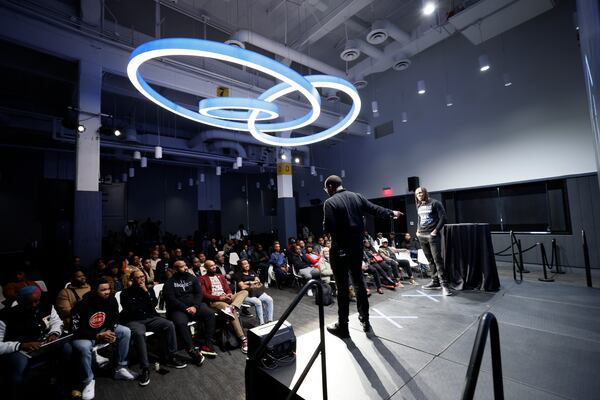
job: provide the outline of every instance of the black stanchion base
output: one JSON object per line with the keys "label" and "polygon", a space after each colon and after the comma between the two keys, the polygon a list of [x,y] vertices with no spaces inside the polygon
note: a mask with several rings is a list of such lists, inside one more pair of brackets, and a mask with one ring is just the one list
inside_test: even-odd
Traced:
{"label": "black stanchion base", "polygon": [[555,280],[552,278],[538,278],[539,281],[546,282],[552,282]]}

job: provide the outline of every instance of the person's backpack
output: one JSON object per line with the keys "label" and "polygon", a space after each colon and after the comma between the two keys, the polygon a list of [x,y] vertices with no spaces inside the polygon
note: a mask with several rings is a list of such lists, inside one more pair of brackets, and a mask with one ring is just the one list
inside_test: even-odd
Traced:
{"label": "person's backpack", "polygon": [[[332,290],[329,284],[323,282],[319,282],[322,288],[323,296],[322,295],[323,302],[323,306],[328,306],[332,304],[333,302],[333,295]],[[315,304],[320,305],[318,293],[319,292],[315,293]]]}

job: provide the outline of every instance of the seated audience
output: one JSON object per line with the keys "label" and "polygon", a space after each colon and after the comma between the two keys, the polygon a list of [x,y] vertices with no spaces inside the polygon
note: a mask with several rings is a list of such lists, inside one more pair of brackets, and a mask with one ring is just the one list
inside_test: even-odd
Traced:
{"label": "seated audience", "polygon": [[149,258],[147,258],[143,260],[143,268],[140,270],[145,274],[148,288],[152,288],[156,282],[155,281],[155,274],[153,268],[152,270],[151,261],[153,261]]}
{"label": "seated audience", "polygon": [[306,252],[304,256],[311,264],[313,268],[318,268],[318,266],[321,256],[321,254],[316,252],[311,244],[306,247]]}
{"label": "seated audience", "polygon": [[74,351],[74,356],[80,363],[79,371],[82,375],[82,382],[83,386],[82,395],[83,400],[93,399],[95,391],[95,381],[92,369],[92,351],[96,343],[116,343],[116,351],[117,365],[114,375],[114,379],[125,380],[133,380],[137,378],[137,374],[127,369],[130,337],[130,329],[118,323],[118,305],[116,299],[110,296],[110,286],[107,280],[101,278],[92,282],[90,291],[72,309],[72,325],[74,337],[72,344]]}
{"label": "seated audience", "polygon": [[[411,270],[410,263],[406,260],[397,260],[394,252],[388,246],[388,241],[385,237],[381,241],[381,246],[378,251],[378,252],[384,260],[387,263],[392,266],[392,270],[398,270],[400,266],[406,273],[408,277],[409,281],[412,286],[417,284],[413,277],[412,268]],[[403,287],[401,284],[399,286]]]}
{"label": "seated audience", "polygon": [[[227,281],[230,288],[235,288],[235,281],[233,280],[233,276],[234,272],[230,264],[225,262],[225,257],[223,252],[219,252],[215,257],[214,262],[219,273],[223,275]],[[205,267],[208,274],[208,269],[205,265]]]}
{"label": "seated audience", "polygon": [[331,277],[333,276],[333,272],[331,267],[329,255],[330,255],[330,251],[328,247],[322,247],[322,253],[321,257],[319,261],[318,267],[320,274],[321,280],[327,283],[331,282]]}
{"label": "seated audience", "polygon": [[187,366],[176,358],[177,344],[175,327],[170,320],[160,317],[155,309],[157,301],[153,290],[147,286],[147,277],[142,271],[138,270],[132,273],[132,285],[122,291],[120,299],[122,308],[120,316],[121,321],[131,330],[131,334],[141,368],[140,385],[145,387],[150,381],[150,373],[146,341],[146,331],[151,331],[160,336],[167,349],[167,354],[163,354],[163,364],[173,368],[183,368]]}
{"label": "seated audience", "polygon": [[108,262],[108,266],[105,270],[105,275],[99,279],[105,279],[109,283],[111,295],[113,295],[117,292],[123,290],[124,286],[122,281],[122,277],[121,270],[119,265],[116,261],[112,260]]}
{"label": "seated audience", "polygon": [[214,238],[212,238],[209,243],[206,250],[206,256],[208,260],[214,260],[219,250],[217,243],[217,240]]}
{"label": "seated audience", "polygon": [[364,254],[370,265],[377,269],[380,275],[380,278],[384,284],[385,288],[390,283],[395,286],[393,287],[401,285],[400,280],[400,275],[397,267],[394,268],[394,266],[387,263],[375,249],[371,245],[368,241],[364,241]]}
{"label": "seated audience", "polygon": [[58,293],[56,304],[56,309],[63,322],[65,330],[71,331],[71,312],[74,305],[82,299],[84,295],[90,291],[90,286],[87,282],[85,274],[80,268],[74,272],[70,283]]}
{"label": "seated audience", "polygon": [[[21,287],[16,294],[17,305],[3,309],[0,313],[0,380],[3,398],[10,400],[18,399],[19,387],[23,382],[29,366],[43,360],[26,357],[22,352],[29,353],[39,349],[46,342],[51,342],[59,338],[62,332],[62,321],[53,306],[41,300],[41,289],[35,285]],[[54,351],[43,356],[47,360],[58,357],[64,361],[68,360],[69,355],[65,346],[61,346]]]}
{"label": "seated audience", "polygon": [[[183,343],[183,347],[191,358],[193,363],[199,366],[204,362],[204,355],[213,357],[216,356],[212,342],[212,338],[215,331],[215,317],[214,313],[203,301],[203,295],[201,287],[198,282],[197,278],[188,272],[188,268],[183,260],[178,260],[174,262],[175,272],[172,277],[168,279],[163,288],[163,294],[166,306],[167,316],[175,325],[176,330]],[[204,325],[203,334],[204,344],[200,349],[194,346],[190,330],[187,323],[192,321],[196,321]]]}
{"label": "seated audience", "polygon": [[155,275],[157,282],[163,283],[167,281],[172,275],[174,271],[173,271],[171,259],[169,251],[163,251],[161,260],[157,264]]}
{"label": "seated audience", "polygon": [[258,276],[251,268],[247,259],[240,259],[238,263],[240,267],[240,272],[236,273],[234,277],[237,283],[237,287],[239,291],[248,291],[248,296],[244,301],[244,303],[254,305],[259,325],[261,325],[273,321],[273,300],[265,291],[265,289]]}
{"label": "seated audience", "polygon": [[205,295],[205,299],[214,310],[219,311],[231,319],[231,325],[241,344],[241,350],[245,355],[247,352],[247,339],[244,333],[239,320],[239,309],[248,295],[247,291],[243,290],[233,294],[231,289],[224,276],[218,271],[216,264],[210,260],[206,262],[207,274],[201,277],[200,280]]}
{"label": "seated audience", "polygon": [[282,286],[290,283],[293,279],[293,275],[287,262],[285,255],[281,252],[281,248],[279,242],[275,242],[273,251],[271,254],[269,262],[273,266],[273,270],[276,278],[277,285],[280,290]]}
{"label": "seated audience", "polygon": [[268,280],[269,256],[260,243],[257,243],[256,247],[250,258],[251,264],[253,269],[257,272],[259,276],[261,281],[268,288]]}
{"label": "seated audience", "polygon": [[11,281],[7,283],[3,286],[3,294],[5,298],[5,305],[9,308],[17,298],[17,294],[21,288],[28,286],[36,286],[36,282],[27,278],[24,268],[16,268]]}

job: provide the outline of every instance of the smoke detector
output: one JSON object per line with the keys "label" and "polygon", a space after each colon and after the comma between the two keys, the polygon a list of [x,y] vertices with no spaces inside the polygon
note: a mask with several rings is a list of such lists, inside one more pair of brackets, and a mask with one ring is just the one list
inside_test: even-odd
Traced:
{"label": "smoke detector", "polygon": [[392,67],[395,71],[401,71],[406,69],[410,66],[411,62],[409,59],[403,59],[395,61]]}

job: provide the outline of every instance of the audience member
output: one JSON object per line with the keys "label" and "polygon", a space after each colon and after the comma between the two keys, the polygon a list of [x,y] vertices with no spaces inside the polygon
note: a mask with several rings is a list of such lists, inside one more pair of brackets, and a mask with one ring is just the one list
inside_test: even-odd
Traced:
{"label": "audience member", "polygon": [[128,364],[129,343],[131,334],[130,329],[125,326],[118,324],[118,304],[114,297],[110,297],[110,286],[107,280],[101,278],[92,282],[90,291],[72,309],[72,323],[74,338],[72,345],[74,350],[74,356],[79,360],[83,386],[82,395],[82,400],[93,399],[95,392],[95,381],[92,369],[92,351],[96,343],[116,343],[116,351],[117,365],[114,375],[114,379],[125,380],[134,380],[138,375],[127,368]]}
{"label": "audience member", "polygon": [[[15,400],[19,391],[19,386],[23,383],[28,367],[33,363],[41,362],[43,360],[29,358],[23,353],[30,353],[40,348],[44,343],[51,342],[59,338],[62,332],[62,323],[60,318],[53,306],[41,300],[41,289],[35,285],[20,287],[16,295],[17,306],[4,308],[0,313],[0,372],[0,380],[3,396],[8,400]],[[61,346],[54,351],[44,356],[45,359],[50,360],[58,355],[61,360],[66,361],[68,357],[68,353],[65,347]]]}
{"label": "audience member", "polygon": [[[188,272],[188,268],[183,260],[178,260],[174,262],[175,272],[172,277],[168,279],[163,288],[163,293],[165,300],[168,319],[172,320],[185,349],[195,364],[199,366],[204,362],[204,355],[213,357],[216,356],[212,342],[212,338],[215,331],[215,317],[214,313],[203,301],[203,296],[202,289],[198,282],[197,278]],[[196,321],[204,325],[203,334],[204,344],[201,349],[194,346],[190,330],[187,324],[192,321]]]}
{"label": "audience member", "polygon": [[206,262],[207,274],[201,277],[200,280],[206,299],[214,310],[219,311],[231,319],[231,325],[241,344],[241,350],[245,355],[247,352],[247,339],[244,333],[239,320],[239,309],[248,295],[247,291],[243,290],[233,294],[231,288],[223,275],[219,273],[216,264],[210,260]]}
{"label": "audience member", "polygon": [[79,269],[72,274],[71,282],[57,294],[56,307],[58,314],[62,320],[66,330],[71,330],[71,312],[74,305],[82,299],[84,295],[90,291],[90,286],[87,281],[84,271]]}
{"label": "audience member", "polygon": [[254,305],[259,325],[273,321],[273,300],[265,291],[265,289],[258,276],[251,268],[247,259],[240,259],[239,261],[240,271],[234,275],[238,290],[248,292],[248,297],[243,301],[247,304]]}
{"label": "audience member", "polygon": [[145,387],[150,381],[150,372],[146,341],[146,331],[151,331],[160,336],[166,346],[167,354],[163,354],[163,364],[175,368],[183,368],[187,365],[179,361],[175,356],[177,349],[176,331],[174,325],[170,320],[160,317],[155,309],[157,302],[154,292],[147,284],[147,276],[142,271],[138,270],[132,273],[132,285],[124,290],[120,296],[122,309],[121,321],[131,330],[131,334],[141,368],[140,385]]}
{"label": "audience member", "polygon": [[13,276],[10,282],[6,283],[3,287],[3,294],[6,300],[5,304],[9,308],[17,298],[17,294],[22,287],[31,286],[36,286],[36,282],[27,278],[24,268],[15,268]]}
{"label": "audience member", "polygon": [[104,276],[97,279],[105,279],[109,283],[111,295],[113,295],[117,292],[123,290],[124,287],[122,279],[122,275],[121,270],[117,262],[111,259],[108,263],[108,267],[104,270],[106,271]]}
{"label": "audience member", "polygon": [[170,254],[167,250],[162,252],[162,256],[161,260],[157,263],[157,267],[155,275],[156,280],[161,283],[165,282],[172,276],[173,272]]}
{"label": "audience member", "polygon": [[259,276],[261,281],[268,288],[268,280],[269,256],[260,243],[257,243],[255,250],[252,254],[250,258],[251,264],[253,269],[257,272]]}
{"label": "audience member", "polygon": [[273,266],[273,270],[276,278],[277,285],[280,290],[282,286],[290,283],[293,278],[293,275],[287,262],[285,255],[281,252],[281,248],[279,242],[275,242],[273,251],[271,254],[269,262]]}

